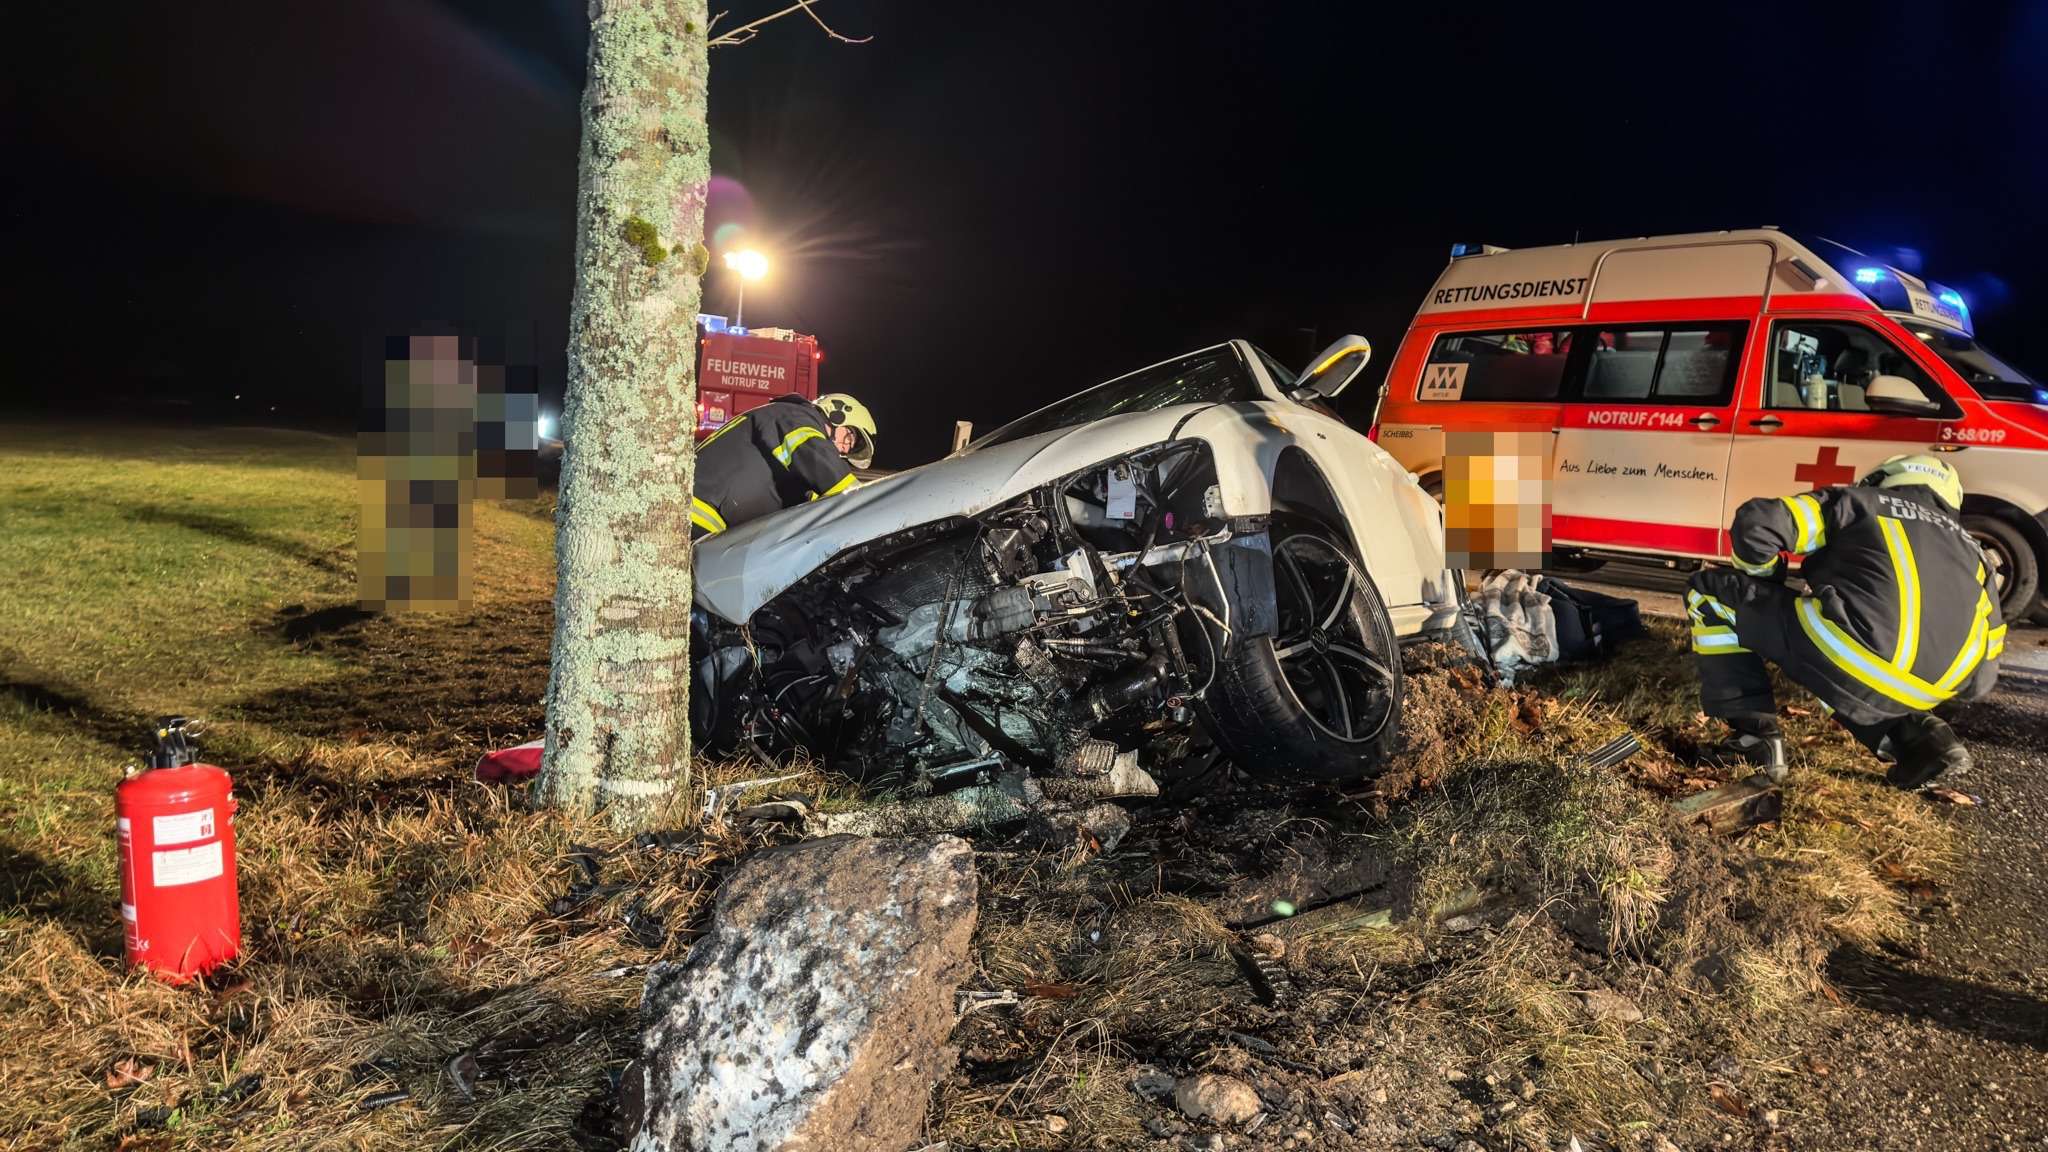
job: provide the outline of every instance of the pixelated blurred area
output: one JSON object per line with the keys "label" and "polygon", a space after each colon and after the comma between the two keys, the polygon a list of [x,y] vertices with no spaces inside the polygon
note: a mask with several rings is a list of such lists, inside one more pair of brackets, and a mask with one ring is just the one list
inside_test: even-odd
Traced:
{"label": "pixelated blurred area", "polygon": [[1447,564],[1468,569],[1540,569],[1547,566],[1552,538],[1550,479],[1554,437],[1548,428],[1446,432],[1444,466],[1445,532]]}
{"label": "pixelated blurred area", "polygon": [[537,366],[529,365],[478,364],[476,371],[476,498],[485,500],[532,499],[539,495],[538,464],[540,417]]}
{"label": "pixelated blurred area", "polygon": [[457,335],[396,337],[386,343],[381,404],[369,405],[358,451],[360,485],[359,594],[364,609],[393,612],[467,609],[473,592],[470,556],[471,503],[476,491],[478,404],[474,341]]}
{"label": "pixelated blurred area", "polygon": [[384,338],[380,352],[365,347],[375,377],[368,385],[358,452],[360,501],[358,594],[364,609],[384,612],[466,610],[473,600],[472,515],[474,500],[533,499],[539,495],[540,399],[531,348],[518,348],[527,363],[508,363],[507,350],[520,342],[432,332]]}

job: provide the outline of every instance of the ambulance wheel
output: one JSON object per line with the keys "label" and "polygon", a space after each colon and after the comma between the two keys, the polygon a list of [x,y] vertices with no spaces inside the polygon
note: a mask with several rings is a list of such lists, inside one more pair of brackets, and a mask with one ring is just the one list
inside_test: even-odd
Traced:
{"label": "ambulance wheel", "polygon": [[1983,548],[1993,571],[1993,585],[1998,591],[2001,616],[2008,621],[2025,619],[2034,611],[2041,586],[2039,582],[2039,559],[2018,528],[2000,518],[1982,514],[1966,514],[1961,518],[1964,526]]}
{"label": "ambulance wheel", "polygon": [[1205,700],[1212,731],[1240,768],[1253,775],[1333,780],[1370,776],[1382,770],[1397,749],[1402,695],[1402,660],[1390,616],[1373,582],[1346,546],[1318,525],[1276,529],[1273,559],[1277,624],[1272,635],[1232,639]]}

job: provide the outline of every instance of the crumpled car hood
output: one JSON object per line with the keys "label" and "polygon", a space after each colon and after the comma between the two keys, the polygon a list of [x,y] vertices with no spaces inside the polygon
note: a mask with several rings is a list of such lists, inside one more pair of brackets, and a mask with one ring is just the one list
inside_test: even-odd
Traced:
{"label": "crumpled car hood", "polygon": [[1167,440],[1181,419],[1210,405],[1196,404],[1122,415],[944,459],[885,478],[847,493],[764,517],[700,542],[694,553],[696,603],[729,622],[745,622],[764,604],[844,550],[899,531],[951,517],[975,515],[1048,482],[1124,452]]}

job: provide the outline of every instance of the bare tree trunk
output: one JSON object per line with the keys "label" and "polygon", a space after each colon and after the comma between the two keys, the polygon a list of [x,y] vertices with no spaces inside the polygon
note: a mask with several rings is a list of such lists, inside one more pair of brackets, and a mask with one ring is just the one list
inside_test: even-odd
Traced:
{"label": "bare tree trunk", "polygon": [[706,0],[590,0],[592,27],[580,163],[576,282],[572,311],[557,542],[556,620],[547,708],[545,759],[535,795],[544,802],[581,811],[606,810],[622,828],[642,825],[689,775],[688,642],[692,583],[689,541],[695,422],[695,322],[707,253],[701,241],[710,164],[707,116]]}

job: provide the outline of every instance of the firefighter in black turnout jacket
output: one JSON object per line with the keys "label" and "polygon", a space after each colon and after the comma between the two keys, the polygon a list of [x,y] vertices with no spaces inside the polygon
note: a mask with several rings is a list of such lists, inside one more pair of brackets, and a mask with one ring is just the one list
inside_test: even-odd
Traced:
{"label": "firefighter in black turnout jacket", "polygon": [[[1693,576],[1687,598],[1704,712],[1725,720],[1736,734],[1725,749],[1784,777],[1784,749],[1764,660],[1778,664],[1790,679],[1811,691],[1860,742],[1892,765],[1887,776],[1895,786],[1915,789],[1943,771],[1967,769],[1970,755],[1958,737],[1930,711],[1945,700],[1983,696],[1994,684],[2006,633],[1981,549],[1957,521],[1963,492],[1954,468],[1932,455],[1892,457],[1855,485],[1747,501],[1738,511],[1732,527],[1732,554],[1741,571],[1705,570]],[[1787,554],[1802,555],[1806,595],[1783,585]]]}
{"label": "firefighter in black turnout jacket", "polygon": [[788,507],[841,493],[858,486],[852,467],[864,467],[872,461],[875,423],[869,409],[847,394],[826,394],[814,403],[798,395],[784,396],[736,417],[698,446],[691,516],[693,541]]}

